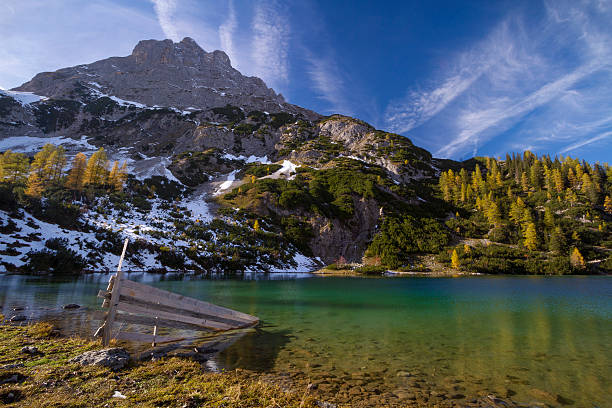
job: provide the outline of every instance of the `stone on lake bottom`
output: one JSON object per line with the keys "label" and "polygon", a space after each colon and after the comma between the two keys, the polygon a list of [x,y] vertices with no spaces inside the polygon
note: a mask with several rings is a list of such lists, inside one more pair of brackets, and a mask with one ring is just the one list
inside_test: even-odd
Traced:
{"label": "stone on lake bottom", "polygon": [[81,307],[80,305],[72,303],[71,303],[63,306],[63,309],[69,310],[73,309],[77,309]]}

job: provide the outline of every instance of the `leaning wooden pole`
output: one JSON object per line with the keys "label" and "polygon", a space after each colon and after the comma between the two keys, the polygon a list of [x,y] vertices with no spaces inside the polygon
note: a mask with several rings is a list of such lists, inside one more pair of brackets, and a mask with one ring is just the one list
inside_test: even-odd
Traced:
{"label": "leaning wooden pole", "polygon": [[124,244],[122,253],[119,262],[117,272],[114,276],[114,279],[109,307],[103,329],[103,346],[108,346],[112,337],[112,328],[117,310],[117,306],[120,299],[120,290],[122,275],[122,269],[121,271],[122,264],[126,251],[129,239],[126,237]]}

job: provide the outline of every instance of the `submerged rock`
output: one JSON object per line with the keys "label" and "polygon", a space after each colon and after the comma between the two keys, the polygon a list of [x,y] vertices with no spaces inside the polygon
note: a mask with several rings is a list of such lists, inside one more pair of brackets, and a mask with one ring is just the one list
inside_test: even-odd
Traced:
{"label": "submerged rock", "polygon": [[69,310],[73,309],[77,309],[81,307],[80,305],[72,303],[71,303],[63,306],[63,309]]}
{"label": "submerged rock", "polygon": [[110,348],[108,349],[98,350],[86,352],[68,361],[72,363],[78,363],[82,365],[97,365],[107,367],[113,370],[119,370],[127,364],[130,358],[129,352],[122,348]]}

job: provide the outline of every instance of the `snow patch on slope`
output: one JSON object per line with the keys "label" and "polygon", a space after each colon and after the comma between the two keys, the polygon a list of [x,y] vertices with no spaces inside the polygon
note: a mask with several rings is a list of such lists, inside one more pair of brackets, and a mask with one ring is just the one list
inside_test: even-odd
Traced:
{"label": "snow patch on slope", "polygon": [[238,172],[240,170],[235,170],[233,171],[227,175],[226,181],[220,184],[219,188],[215,191],[214,196],[217,196],[221,194],[225,191],[231,188],[233,184],[235,181],[235,176]]}
{"label": "snow patch on slope", "polygon": [[297,165],[288,160],[284,160],[281,168],[272,174],[261,178],[263,179],[268,178],[274,179],[285,178],[291,180],[295,177],[296,169],[301,165]]}
{"label": "snow patch on slope", "polygon": [[28,105],[32,103],[38,102],[42,100],[47,100],[48,98],[44,96],[37,95],[31,92],[12,91],[0,89],[0,94],[7,96],[12,98],[18,102],[22,105]]}
{"label": "snow patch on slope", "polygon": [[272,267],[269,271],[274,273],[285,272],[309,272],[319,268],[319,266],[313,259],[309,258],[298,252],[294,256],[293,260],[297,266],[291,266],[280,268],[276,267]]}
{"label": "snow patch on slope", "polygon": [[65,147],[67,151],[94,151],[98,148],[88,143],[87,136],[82,136],[81,139],[74,139],[62,136],[50,137],[15,136],[14,136],[0,140],[0,151],[12,150],[13,152],[26,153],[34,153],[40,151],[45,144],[51,143],[57,146],[61,145]]}
{"label": "snow patch on slope", "polygon": [[251,163],[259,162],[263,164],[271,164],[267,156],[260,157],[253,155],[247,157],[243,155],[237,156],[234,155],[229,153],[225,153],[222,157],[229,160],[243,161],[248,164]]}

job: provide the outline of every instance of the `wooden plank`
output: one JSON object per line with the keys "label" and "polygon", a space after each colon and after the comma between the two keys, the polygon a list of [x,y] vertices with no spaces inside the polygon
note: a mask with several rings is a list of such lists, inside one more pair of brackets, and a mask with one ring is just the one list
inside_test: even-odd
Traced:
{"label": "wooden plank", "polygon": [[119,262],[115,280],[114,282],[109,282],[109,286],[112,285],[112,290],[108,314],[104,324],[103,335],[103,346],[108,346],[112,335],[112,328],[120,297],[120,289],[122,282],[122,273],[121,268],[129,239],[126,237],[123,249]]}
{"label": "wooden plank", "polygon": [[[157,329],[157,325],[155,325],[154,328],[153,332],[153,336],[152,347],[155,347],[156,345]],[[157,321],[157,318],[156,319]]]}
{"label": "wooden plank", "polygon": [[120,302],[127,303],[147,308],[151,311],[149,315],[154,316],[154,311],[160,311],[186,316],[195,317],[195,318],[213,321],[221,323],[237,328],[255,325],[256,322],[246,322],[242,320],[236,320],[226,317],[228,316],[223,317],[195,312],[192,310],[188,310],[177,308],[154,302],[146,301],[128,296],[121,295]]}
{"label": "wooden plank", "polygon": [[127,280],[123,281],[121,294],[124,295],[142,299],[149,302],[162,304],[163,305],[209,315],[216,315],[234,320],[241,320],[252,323],[257,322],[258,318],[247,314],[200,300],[164,290],[140,283]]}
{"label": "wooden plank", "polygon": [[[98,293],[97,297],[100,298],[107,300],[105,299],[110,299],[112,293],[104,290],[99,290]],[[104,307],[104,304],[101,306]]]}
{"label": "wooden plank", "polygon": [[[115,275],[112,275],[109,280],[108,286],[106,291],[110,294],[114,285],[115,277]],[[105,308],[109,307],[110,303],[110,295],[106,300],[105,298],[102,304],[102,307]]]}
{"label": "wooden plank", "polygon": [[116,309],[123,312],[129,313],[146,315],[162,319],[191,324],[205,328],[219,331],[235,329],[236,327],[222,323],[205,319],[201,319],[196,317],[181,315],[163,311],[152,311],[150,308],[132,304],[120,302],[116,305]]}
{"label": "wooden plank", "polygon": [[121,294],[129,297],[140,299],[147,302],[154,303],[199,314],[213,316],[217,316],[221,318],[245,322],[246,323],[253,324],[259,321],[257,317],[227,308],[219,306],[203,301],[160,289],[140,283],[127,280],[124,279],[121,284]]}
{"label": "wooden plank", "polygon": [[132,341],[146,343],[153,343],[153,340],[157,344],[179,341],[184,340],[185,337],[158,336],[147,334],[131,332],[119,332],[116,337],[119,340]]}
{"label": "wooden plank", "polygon": [[165,327],[190,330],[213,331],[199,325],[198,325],[170,320],[161,318],[155,319],[155,317],[137,315],[122,313],[117,313],[115,317],[115,321],[124,323],[141,325],[146,326],[155,326],[156,324],[161,327]]}

